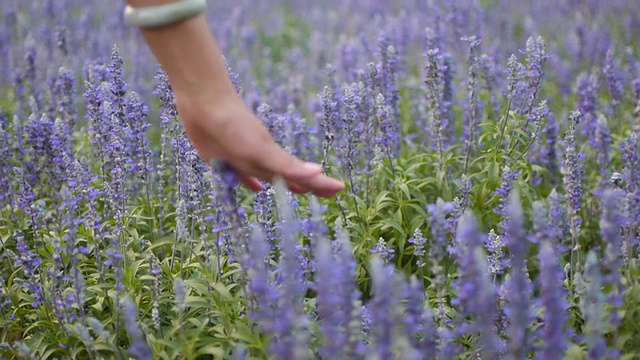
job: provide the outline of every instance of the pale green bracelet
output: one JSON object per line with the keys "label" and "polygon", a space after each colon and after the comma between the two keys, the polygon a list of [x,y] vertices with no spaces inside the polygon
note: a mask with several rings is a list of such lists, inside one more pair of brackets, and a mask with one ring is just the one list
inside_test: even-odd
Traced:
{"label": "pale green bracelet", "polygon": [[138,27],[147,28],[159,27],[173,24],[196,16],[206,10],[206,0],[182,0],[177,2],[154,6],[135,8],[127,5],[124,10],[124,19],[127,24]]}

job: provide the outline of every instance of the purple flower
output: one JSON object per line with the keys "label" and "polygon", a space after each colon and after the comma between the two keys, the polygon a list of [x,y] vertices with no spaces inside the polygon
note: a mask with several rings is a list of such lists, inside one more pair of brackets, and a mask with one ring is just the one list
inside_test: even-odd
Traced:
{"label": "purple flower", "polygon": [[563,253],[570,249],[569,234],[570,232],[566,206],[563,203],[564,197],[553,188],[547,199],[549,207],[548,216],[549,228],[548,228],[550,240],[555,250]]}
{"label": "purple flower", "polygon": [[434,316],[429,304],[428,300],[425,295],[424,287],[422,281],[412,276],[409,283],[404,287],[403,296],[406,300],[407,314],[404,321],[406,332],[414,348],[417,352],[421,353],[423,359],[431,359],[436,357],[438,338],[437,327],[434,321]]}
{"label": "purple flower", "polygon": [[435,204],[431,204],[427,205],[427,209],[430,216],[429,217],[432,239],[430,250],[430,255],[433,261],[438,262],[444,259],[446,252],[448,224],[446,219],[448,214],[452,212],[454,207],[452,203],[448,202],[444,202],[441,198],[438,198]]}
{"label": "purple flower", "polygon": [[333,101],[335,96],[330,87],[326,86],[320,96],[322,105],[323,114],[320,123],[324,135],[323,146],[323,154],[321,166],[326,170],[333,145],[337,130],[336,126],[338,117],[337,102]]}
{"label": "purple flower", "polygon": [[[448,219],[449,226],[448,227],[451,235],[451,239],[455,240],[457,236],[458,221],[467,209],[471,201],[471,192],[473,185],[472,180],[465,175],[462,175],[460,179],[458,180],[460,196],[454,198],[452,205],[453,207],[450,215]],[[455,254],[454,242],[450,242],[447,250],[451,254]]]}
{"label": "purple flower", "polygon": [[555,114],[550,112],[547,118],[547,122],[544,131],[543,131],[546,137],[545,146],[540,151],[540,162],[547,167],[551,176],[552,183],[556,184],[558,165],[558,153],[557,149],[558,145],[558,140],[560,128],[556,121]]}
{"label": "purple flower", "polygon": [[18,230],[14,235],[16,246],[16,250],[19,255],[19,259],[16,261],[16,265],[21,266],[24,276],[25,281],[23,287],[27,290],[32,293],[32,297],[33,301],[32,306],[37,307],[45,300],[44,295],[44,291],[38,280],[39,274],[38,268],[42,262],[42,258],[40,257],[29,248],[22,232]]}
{"label": "purple flower", "polygon": [[[609,304],[615,308],[621,307],[624,303],[622,296],[623,287],[621,269],[624,265],[624,259],[622,251],[624,247],[621,234],[622,226],[627,222],[621,211],[624,199],[624,191],[617,189],[613,190],[609,189],[604,191],[601,201],[602,211],[600,222],[600,230],[602,237],[605,242],[604,247],[604,251],[603,267],[606,273],[605,278],[605,282],[612,287],[609,296]],[[619,318],[618,311],[613,310],[609,322],[613,326],[619,326],[621,319]]]}
{"label": "purple flower", "polygon": [[344,356],[345,347],[348,336],[346,322],[349,314],[344,314],[342,292],[340,286],[342,282],[341,279],[349,281],[349,277],[342,273],[338,263],[333,258],[330,245],[324,240],[317,245],[317,261],[318,269],[316,277],[318,292],[317,299],[318,305],[318,314],[322,320],[321,321],[320,328],[324,336],[324,343],[321,351],[323,355],[328,358],[336,358]]}
{"label": "purple flower", "polygon": [[151,126],[146,120],[148,112],[147,106],[142,103],[138,94],[132,91],[127,106],[127,121],[130,125],[131,129],[130,137],[134,144],[131,155],[135,162],[135,167],[133,171],[139,176],[142,183],[146,183],[152,170],[151,157],[151,153],[149,149],[150,142],[147,138],[147,129]]}
{"label": "purple flower", "polygon": [[430,110],[429,116],[430,120],[429,125],[433,132],[433,136],[431,142],[437,151],[440,165],[443,166],[444,158],[444,151],[448,144],[446,136],[447,132],[447,121],[446,117],[448,112],[444,99],[444,71],[441,62],[442,56],[437,48],[435,49],[430,49],[423,55],[427,58],[426,65],[425,87],[427,103]]}
{"label": "purple flower", "polygon": [[356,173],[356,161],[357,149],[359,141],[358,137],[352,135],[360,124],[360,116],[356,109],[361,100],[356,84],[344,86],[343,106],[345,111],[340,120],[342,138],[338,145],[338,148],[346,162],[343,166],[345,177],[349,180],[351,193],[357,194],[357,189],[354,185],[354,176]]}
{"label": "purple flower", "polygon": [[472,152],[476,146],[475,139],[478,132],[478,126],[480,119],[480,114],[482,110],[482,105],[480,101],[479,68],[479,59],[477,51],[482,41],[475,36],[461,38],[461,40],[469,42],[469,54],[468,61],[469,71],[467,79],[467,85],[468,89],[467,96],[467,101],[465,105],[465,117],[463,135],[463,139],[465,142],[465,167],[463,173],[467,172]]}
{"label": "purple flower", "polygon": [[13,206],[13,182],[14,184],[13,175],[13,166],[11,162],[12,156],[10,146],[10,141],[11,135],[7,132],[8,122],[7,116],[0,116],[0,207],[3,207],[7,205]]}
{"label": "purple flower", "polygon": [[489,272],[493,277],[495,283],[497,276],[502,275],[504,268],[505,264],[504,257],[504,250],[503,252],[504,243],[501,236],[496,234],[493,228],[489,233],[486,240],[485,244],[488,254],[488,268]]}
{"label": "purple flower", "polygon": [[494,194],[499,196],[499,206],[492,211],[501,217],[500,228],[505,233],[509,223],[509,212],[506,210],[510,195],[514,187],[514,182],[520,177],[520,171],[513,171],[509,166],[505,165],[502,170],[502,178],[500,186],[495,190]]}
{"label": "purple flower", "polygon": [[138,317],[137,310],[134,303],[129,297],[125,297],[122,304],[122,309],[125,321],[125,327],[130,339],[130,347],[128,348],[128,352],[140,360],[152,359],[153,355],[152,351],[145,339],[143,334],[138,325]]}
{"label": "purple flower", "polygon": [[273,322],[277,320],[277,304],[279,300],[279,292],[276,286],[272,282],[270,275],[273,270],[269,264],[269,249],[263,239],[264,236],[259,228],[255,227],[252,234],[251,241],[251,246],[248,252],[248,259],[246,264],[248,277],[248,288],[250,297],[249,304],[249,318],[260,325],[267,332],[273,331],[274,327]]}
{"label": "purple flower", "polygon": [[595,113],[598,105],[597,97],[598,85],[598,77],[594,74],[581,73],[577,78],[575,91],[578,96],[578,113],[581,114],[580,117],[584,117],[584,121],[582,123],[582,134],[591,140],[589,142],[592,146],[596,128],[596,117]]}
{"label": "purple flower", "polygon": [[505,94],[506,98],[509,102],[509,108],[514,108],[523,98],[525,94],[525,88],[526,84],[524,80],[526,75],[526,69],[518,60],[516,56],[512,53],[507,62],[507,67],[505,71],[507,74],[507,80],[508,82]]}
{"label": "purple flower", "polygon": [[605,336],[606,329],[605,306],[607,298],[603,291],[604,281],[600,266],[599,261],[595,252],[591,251],[586,256],[583,278],[576,278],[576,291],[580,296],[580,307],[585,320],[583,327],[585,335],[584,341],[587,345],[587,351],[589,359],[599,360],[606,358],[608,348]]}
{"label": "purple flower", "polygon": [[370,303],[371,317],[371,321],[372,325],[370,333],[372,342],[372,350],[379,359],[389,359],[394,358],[392,349],[394,336],[394,329],[397,325],[394,321],[395,319],[394,314],[398,305],[394,294],[397,290],[394,286],[393,274],[394,270],[390,265],[386,265],[382,258],[378,256],[373,256],[370,265],[373,297]]}
{"label": "purple flower", "polygon": [[546,45],[542,37],[535,38],[531,37],[527,39],[525,53],[527,66],[524,74],[527,80],[526,88],[524,91],[525,99],[522,99],[523,102],[521,108],[522,113],[527,114],[531,114],[535,102],[538,96],[538,93],[541,87],[544,74],[543,67],[549,57],[546,50]]}
{"label": "purple flower", "polygon": [[[495,318],[497,314],[496,303],[496,290],[490,279],[487,271],[488,265],[486,261],[486,256],[482,250],[483,236],[477,227],[475,219],[471,212],[467,211],[460,221],[457,234],[458,250],[457,262],[459,275],[452,286],[456,293],[456,297],[452,300],[452,304],[460,314],[456,330],[459,335],[471,334],[479,336],[481,341],[482,357],[487,359],[496,358],[499,347],[499,339],[495,330]],[[469,318],[473,321],[464,320]]]}
{"label": "purple flower", "polygon": [[357,290],[355,281],[356,275],[356,267],[349,241],[339,234],[335,249],[332,254],[332,248],[324,238],[317,245],[317,269],[316,281],[318,314],[321,319],[320,328],[324,336],[324,341],[321,352],[324,357],[331,358],[353,358],[363,355],[362,340],[358,341],[360,323],[358,314],[360,310],[360,294]]}
{"label": "purple flower", "polygon": [[582,178],[584,170],[581,163],[585,155],[577,153],[577,146],[575,136],[575,129],[581,118],[582,114],[578,111],[573,111],[569,117],[569,128],[566,133],[563,144],[564,152],[564,158],[561,169],[565,194],[568,205],[568,210],[572,243],[571,244],[571,260],[579,249],[578,239],[582,220],[580,214],[582,203]]}
{"label": "purple flower", "polygon": [[269,186],[264,190],[259,192],[255,197],[255,203],[253,209],[257,216],[257,222],[261,227],[262,232],[265,234],[265,240],[269,245],[271,250],[279,250],[279,243],[277,237],[277,225],[275,221],[276,206],[275,201],[275,192],[273,187]]}
{"label": "purple flower", "polygon": [[387,106],[391,109],[390,114],[392,116],[387,116],[383,128],[387,130],[384,135],[388,143],[384,146],[390,149],[389,153],[396,153],[392,150],[399,146],[400,137],[399,130],[399,107],[400,95],[396,84],[399,71],[399,58],[398,53],[393,46],[388,44],[389,40],[384,37],[379,40],[381,63],[381,69],[379,73],[380,81],[380,92],[384,97]]}
{"label": "purple flower", "polygon": [[295,249],[298,244],[297,239],[299,232],[299,227],[293,213],[293,208],[287,198],[283,181],[278,179],[274,184],[280,219],[280,229],[282,241],[281,246],[281,257],[276,272],[276,280],[280,287],[280,296],[277,305],[278,314],[272,323],[275,328],[271,329],[272,339],[269,346],[270,355],[280,358],[293,358],[306,357],[308,336],[308,319],[303,308],[303,301],[305,290],[300,269],[300,265],[296,256]]}
{"label": "purple flower", "polygon": [[396,146],[395,141],[396,143],[393,126],[393,119],[392,108],[387,104],[383,94],[378,94],[375,99],[374,103],[375,111],[375,117],[378,128],[370,130],[378,134],[371,139],[371,141],[375,141],[376,146],[372,147],[367,147],[373,150],[373,157],[372,161],[375,163],[380,163],[383,158],[387,158],[391,162],[395,153],[394,149]]}
{"label": "purple flower", "polygon": [[622,145],[622,159],[624,166],[623,173],[626,184],[626,188],[627,192],[634,193],[640,192],[640,148],[638,142],[638,134],[633,133],[628,137],[627,137]]}
{"label": "purple flower", "polygon": [[417,257],[416,265],[420,268],[424,267],[426,265],[423,260],[426,253],[424,246],[427,240],[423,235],[420,229],[416,229],[413,234],[413,236],[407,240],[408,242],[414,244],[413,255]]}
{"label": "purple flower", "polygon": [[507,246],[510,254],[511,270],[505,284],[505,296],[507,303],[505,310],[505,314],[509,322],[506,332],[510,337],[506,359],[521,359],[526,356],[533,343],[532,336],[527,326],[533,321],[534,317],[530,300],[532,296],[532,287],[527,273],[526,262],[528,242],[525,231],[523,212],[518,192],[513,192],[510,197],[508,208],[510,219],[509,224],[506,230],[509,235],[507,239]]}
{"label": "purple flower", "polygon": [[543,320],[544,324],[541,336],[543,343],[537,351],[536,356],[536,360],[547,360],[556,359],[559,354],[564,354],[568,346],[568,334],[565,328],[566,321],[568,320],[567,313],[568,304],[566,299],[567,291],[563,284],[564,274],[559,261],[560,259],[551,242],[541,240],[540,250],[538,256],[540,267],[540,274],[538,280],[538,285],[540,293],[539,303],[543,310]]}
{"label": "purple flower", "polygon": [[387,245],[386,240],[385,242],[384,238],[380,237],[377,244],[374,248],[370,250],[370,253],[378,253],[385,263],[386,263],[390,262],[394,257],[395,250]]}
{"label": "purple flower", "polygon": [[611,103],[614,107],[618,105],[622,102],[624,94],[623,74],[619,66],[616,62],[614,56],[614,52],[612,48],[607,51],[605,62],[604,71],[612,98]]}

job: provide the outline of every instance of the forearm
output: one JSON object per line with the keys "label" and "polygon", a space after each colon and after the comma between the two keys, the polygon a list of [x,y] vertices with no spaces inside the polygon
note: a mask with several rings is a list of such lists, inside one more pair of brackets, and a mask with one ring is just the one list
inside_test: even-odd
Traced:
{"label": "forearm", "polygon": [[[173,89],[177,96],[200,97],[209,101],[225,101],[235,97],[235,91],[231,83],[219,48],[202,14],[193,18],[168,26],[156,28],[141,28],[142,35],[169,78]],[[174,2],[176,0],[127,0],[128,4],[134,7],[138,7],[158,5]]]}

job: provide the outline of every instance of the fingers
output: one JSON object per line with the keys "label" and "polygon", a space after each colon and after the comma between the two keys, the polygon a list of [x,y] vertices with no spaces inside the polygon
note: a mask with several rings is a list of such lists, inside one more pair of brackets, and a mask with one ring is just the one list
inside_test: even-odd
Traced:
{"label": "fingers", "polygon": [[344,188],[342,182],[322,174],[321,165],[303,161],[287,152],[275,142],[265,126],[251,113],[245,108],[239,105],[233,108],[234,121],[201,122],[197,116],[185,123],[185,129],[201,155],[206,158],[217,159],[225,161],[236,170],[239,181],[246,187],[254,191],[259,191],[263,189],[258,179],[271,182],[275,176],[280,176],[286,181],[290,190],[297,193],[311,192],[317,196],[324,197],[331,197]]}
{"label": "fingers", "polygon": [[281,148],[275,143],[269,145],[269,148],[261,154],[264,154],[258,163],[263,171],[272,174],[281,176],[287,180],[291,181],[302,182],[306,181],[315,177],[322,173],[322,169],[320,165],[315,163],[305,162],[289,154]]}
{"label": "fingers", "polygon": [[305,162],[289,154],[285,151],[273,141],[269,141],[265,146],[265,150],[260,152],[261,156],[256,159],[255,164],[261,168],[261,172],[269,174],[272,178],[275,175],[281,176],[286,180],[288,184],[295,184],[298,190],[306,192],[311,192],[318,196],[325,197],[329,197],[333,196],[344,188],[344,184],[337,180],[322,174],[322,167],[318,164]]}
{"label": "fingers", "polygon": [[[313,178],[308,180],[303,183],[297,183],[287,179],[287,188],[294,193],[299,194],[309,193],[310,192],[319,197],[331,197],[344,188],[343,184],[336,180],[330,178],[322,174],[320,174]],[[258,178],[240,173],[237,175],[239,180],[244,186],[253,191],[262,191],[264,188]],[[265,175],[265,180],[269,181],[273,179],[273,177],[267,178]]]}
{"label": "fingers", "polygon": [[253,191],[260,191],[264,190],[264,188],[261,183],[258,179],[254,177],[241,174],[238,174],[238,179],[244,186]]}
{"label": "fingers", "polygon": [[288,183],[287,185],[290,191],[297,194],[303,194],[309,192],[309,190],[304,187],[301,186],[294,183]]}

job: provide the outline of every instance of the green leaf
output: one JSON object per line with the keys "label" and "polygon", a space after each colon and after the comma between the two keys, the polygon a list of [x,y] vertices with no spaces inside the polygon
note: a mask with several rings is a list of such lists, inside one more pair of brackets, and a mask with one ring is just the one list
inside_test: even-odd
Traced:
{"label": "green leaf", "polygon": [[567,351],[564,358],[566,360],[586,360],[584,351],[579,345],[573,344],[572,344]]}
{"label": "green leaf", "polygon": [[225,349],[217,345],[207,345],[198,349],[196,353],[197,356],[210,355],[214,356],[214,358],[220,359],[224,357],[226,352]]}

